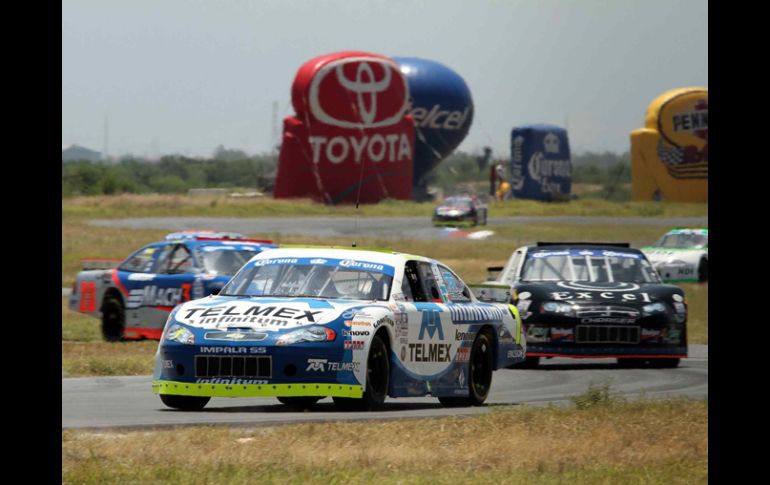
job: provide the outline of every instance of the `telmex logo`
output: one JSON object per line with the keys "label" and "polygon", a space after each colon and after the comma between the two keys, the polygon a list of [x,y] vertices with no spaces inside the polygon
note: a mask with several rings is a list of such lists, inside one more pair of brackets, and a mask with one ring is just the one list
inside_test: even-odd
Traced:
{"label": "telmex logo", "polygon": [[321,122],[337,127],[358,129],[383,127],[395,124],[401,120],[407,107],[408,87],[396,64],[389,60],[366,57],[350,57],[332,61],[320,68],[311,81],[309,95],[309,105],[312,115]]}

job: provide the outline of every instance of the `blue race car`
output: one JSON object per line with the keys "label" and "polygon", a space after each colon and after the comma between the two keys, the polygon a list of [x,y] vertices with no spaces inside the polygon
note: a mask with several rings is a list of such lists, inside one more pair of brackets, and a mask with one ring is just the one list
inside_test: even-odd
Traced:
{"label": "blue race car", "polygon": [[78,273],[69,301],[69,309],[101,319],[103,338],[108,341],[139,339],[160,339],[163,326],[170,312],[177,304],[203,297],[216,292],[252,257],[264,249],[278,247],[269,241],[253,240],[236,233],[216,233],[209,231],[188,232],[172,233],[162,241],[143,246],[115,267],[115,262],[108,260],[84,260],[85,271]]}
{"label": "blue race car", "polygon": [[287,406],[306,407],[325,397],[331,397],[341,409],[376,409],[387,397],[435,395],[444,406],[481,405],[488,396],[493,370],[524,361],[526,347],[517,310],[513,305],[479,302],[460,278],[440,262],[423,257],[387,251],[331,248],[282,248],[263,251],[246,264],[217,295],[179,305],[169,316],[157,351],[152,388],[166,406],[184,410],[202,409],[212,397],[275,397]]}

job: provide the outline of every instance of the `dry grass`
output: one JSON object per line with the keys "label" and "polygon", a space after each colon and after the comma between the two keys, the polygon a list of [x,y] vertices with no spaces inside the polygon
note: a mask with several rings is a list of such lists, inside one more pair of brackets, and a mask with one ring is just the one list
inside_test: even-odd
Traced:
{"label": "dry grass", "polygon": [[286,483],[560,483],[564,481],[586,483],[707,483],[708,448],[708,401],[661,401],[617,402],[585,409],[509,407],[470,418],[423,419],[408,421],[323,423],[252,429],[198,427],[152,432],[103,433],[64,431],[62,437],[63,483],[72,483]]}
{"label": "dry grass", "polygon": [[152,374],[154,362],[154,356],[158,346],[158,341],[116,342],[80,342],[62,341],[62,377],[106,376],[115,375],[148,375]]}
{"label": "dry grass", "polygon": [[[359,211],[352,205],[328,206],[305,199],[289,200],[277,200],[267,197],[255,199],[238,199],[219,196],[155,195],[124,194],[112,196],[84,196],[62,199],[62,211],[64,219],[109,218],[161,216],[301,217],[318,215],[331,216],[349,216],[357,213],[363,217],[412,216],[430,216],[436,204],[391,200],[371,205],[361,205]],[[707,204],[700,204],[641,202],[613,202],[602,200],[581,199],[562,203],[550,203],[527,200],[511,200],[503,202],[490,202],[490,216],[546,216],[569,215],[642,217],[656,216],[661,217],[706,216],[708,211]]]}

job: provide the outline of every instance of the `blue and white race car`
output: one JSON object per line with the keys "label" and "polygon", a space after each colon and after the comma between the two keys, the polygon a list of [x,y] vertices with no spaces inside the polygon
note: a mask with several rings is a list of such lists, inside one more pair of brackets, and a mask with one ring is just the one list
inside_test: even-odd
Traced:
{"label": "blue and white race car", "polygon": [[264,249],[278,247],[269,241],[250,240],[237,233],[187,232],[169,234],[163,241],[150,244],[139,249],[122,262],[93,259],[84,261],[85,270],[78,273],[69,300],[69,309],[101,319],[103,337],[108,341],[149,338],[160,339],[164,323],[174,306],[183,302],[204,297],[218,291],[250,258]]}
{"label": "blue and white race car", "polygon": [[524,360],[526,347],[517,310],[512,305],[479,302],[462,280],[444,264],[428,258],[388,251],[332,248],[284,248],[264,250],[245,265],[217,295],[181,304],[170,313],[157,353],[152,387],[166,406],[186,410],[203,408],[212,397],[275,397],[286,405],[304,407],[330,396],[341,409],[373,409],[381,405],[387,397],[435,395],[445,406],[482,405],[490,390],[492,371]]}

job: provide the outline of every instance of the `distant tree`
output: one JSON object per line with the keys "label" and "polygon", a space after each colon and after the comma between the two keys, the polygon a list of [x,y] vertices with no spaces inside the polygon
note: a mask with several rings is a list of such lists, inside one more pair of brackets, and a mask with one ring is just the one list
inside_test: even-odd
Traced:
{"label": "distant tree", "polygon": [[215,160],[225,161],[242,160],[250,158],[244,151],[237,149],[228,149],[220,144],[215,150],[213,156],[214,161]]}

